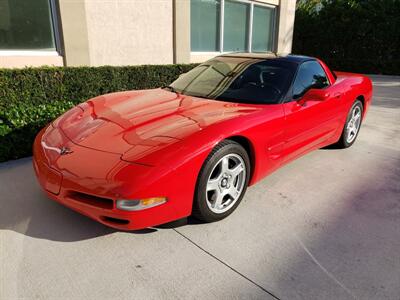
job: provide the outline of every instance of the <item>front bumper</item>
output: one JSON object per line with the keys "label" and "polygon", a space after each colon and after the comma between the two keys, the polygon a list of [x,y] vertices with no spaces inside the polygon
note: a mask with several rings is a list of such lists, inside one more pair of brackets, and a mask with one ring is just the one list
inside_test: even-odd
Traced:
{"label": "front bumper", "polygon": [[[48,197],[72,209],[105,225],[121,230],[136,230],[169,222],[187,216],[191,213],[191,206],[193,194],[193,189],[182,190],[176,191],[172,182],[177,179],[169,177],[154,178],[154,167],[145,166],[121,161],[120,155],[90,149],[73,144],[58,130],[50,125],[39,133],[35,140],[33,148],[33,164],[36,175],[41,186],[45,191]],[[116,208],[116,199],[137,199],[153,197],[164,196],[168,198],[167,202],[162,205],[138,211],[124,211]],[[47,140],[45,135],[54,135],[53,130],[57,130],[58,139],[72,149],[74,153],[63,156],[53,152],[61,146],[59,144],[54,147],[44,147],[42,142]]]}

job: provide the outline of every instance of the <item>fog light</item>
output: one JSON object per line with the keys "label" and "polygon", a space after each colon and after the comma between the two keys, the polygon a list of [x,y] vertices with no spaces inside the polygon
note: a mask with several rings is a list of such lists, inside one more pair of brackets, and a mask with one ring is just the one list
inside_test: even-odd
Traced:
{"label": "fog light", "polygon": [[129,211],[135,211],[142,210],[160,205],[166,202],[167,201],[167,197],[154,197],[152,198],[139,199],[131,200],[117,200],[116,205],[118,209]]}

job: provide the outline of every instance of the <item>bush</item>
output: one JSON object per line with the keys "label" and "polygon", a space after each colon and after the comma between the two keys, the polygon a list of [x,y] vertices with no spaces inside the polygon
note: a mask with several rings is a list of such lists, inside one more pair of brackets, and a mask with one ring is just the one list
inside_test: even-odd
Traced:
{"label": "bush", "polygon": [[35,136],[42,127],[61,114],[75,105],[98,95],[118,91],[154,88],[169,84],[181,74],[190,70],[194,65],[150,65],[146,66],[116,67],[107,66],[103,67],[52,67],[17,69],[0,69],[0,162],[25,157],[31,155],[32,144]]}
{"label": "bush", "polygon": [[400,74],[400,36],[399,32],[400,24],[400,0],[303,0],[298,2],[294,27],[293,52],[318,57],[325,61],[334,70],[348,71],[364,73],[389,74]]}

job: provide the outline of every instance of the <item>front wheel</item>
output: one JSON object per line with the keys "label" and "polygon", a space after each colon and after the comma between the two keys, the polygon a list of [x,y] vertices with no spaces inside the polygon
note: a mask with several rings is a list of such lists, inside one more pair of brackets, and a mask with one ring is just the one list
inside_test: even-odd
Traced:
{"label": "front wheel", "polygon": [[250,171],[250,163],[248,155],[245,149],[239,144],[230,140],[225,140],[216,146],[207,158],[203,165],[198,178],[193,206],[193,216],[203,221],[210,222],[221,220],[231,214],[239,204],[246,191],[249,179]]}
{"label": "front wheel", "polygon": [[347,116],[345,125],[343,129],[342,134],[339,140],[336,144],[337,147],[342,148],[347,148],[351,146],[355,141],[358,135],[361,125],[362,118],[363,112],[363,106],[361,100],[356,100],[352,106]]}

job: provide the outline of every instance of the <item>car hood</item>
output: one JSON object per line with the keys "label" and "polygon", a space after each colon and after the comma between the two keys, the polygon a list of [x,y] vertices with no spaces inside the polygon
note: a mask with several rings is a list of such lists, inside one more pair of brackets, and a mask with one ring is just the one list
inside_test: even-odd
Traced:
{"label": "car hood", "polygon": [[67,137],[75,143],[82,146],[112,153],[123,154],[130,153],[130,160],[141,159],[145,154],[179,141],[192,134],[216,123],[258,110],[255,106],[211,100],[182,95],[161,89],[122,92],[99,96],[81,104],[67,112],[55,121],[53,125],[61,129]]}

